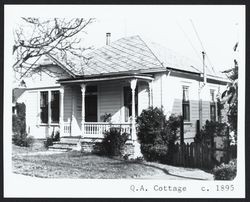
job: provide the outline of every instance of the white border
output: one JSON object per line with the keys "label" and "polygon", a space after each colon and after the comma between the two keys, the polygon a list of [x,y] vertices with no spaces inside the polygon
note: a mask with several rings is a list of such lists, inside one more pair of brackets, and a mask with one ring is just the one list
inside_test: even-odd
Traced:
{"label": "white border", "polygon": [[[4,197],[98,197],[124,197],[135,198],[139,197],[146,198],[167,198],[171,197],[182,198],[245,198],[245,106],[245,68],[240,68],[239,77],[239,95],[238,138],[238,170],[237,177],[232,181],[200,181],[186,180],[178,181],[173,180],[169,181],[159,180],[112,180],[78,179],[42,179],[13,174],[11,171],[12,166],[11,159],[11,118],[12,82],[10,78],[13,78],[11,69],[12,65],[12,27],[16,17],[25,15],[34,16],[41,16],[48,15],[52,16],[55,12],[58,17],[62,16],[69,17],[73,14],[77,16],[81,16],[81,10],[82,6],[62,5],[53,6],[41,5],[38,6],[30,5],[23,6],[19,5],[6,5],[4,11],[5,15],[4,24],[5,37],[4,42]],[[153,188],[154,185],[183,186],[187,186],[187,191],[183,193],[164,192],[154,191]],[[240,40],[241,38],[242,53],[240,54],[239,67],[245,67],[245,27],[241,27]],[[216,185],[234,185],[234,192],[215,192]],[[131,184],[140,188],[142,184],[149,191],[134,192],[130,190]],[[242,11],[242,26],[245,26],[245,6],[240,6]],[[118,6],[89,6],[90,9],[95,7],[100,10],[104,7],[108,7],[115,10]],[[178,6],[180,9],[191,8],[191,6]],[[201,191],[202,186],[211,191]],[[137,6],[141,8],[150,7],[148,6]],[[159,10],[165,7],[160,5]],[[167,6],[176,8],[177,6]],[[155,8],[158,6],[152,6]]]}

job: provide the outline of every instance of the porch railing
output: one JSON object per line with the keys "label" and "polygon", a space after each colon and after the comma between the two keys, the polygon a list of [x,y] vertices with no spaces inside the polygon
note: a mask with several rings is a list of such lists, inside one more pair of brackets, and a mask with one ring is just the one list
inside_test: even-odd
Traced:
{"label": "porch railing", "polygon": [[116,123],[98,122],[87,122],[85,123],[84,124],[84,128],[83,135],[89,137],[93,137],[91,136],[98,137],[103,137],[104,132],[110,130],[110,128],[115,128],[120,129],[121,133],[127,132],[125,133],[131,134],[131,123]]}
{"label": "porch railing", "polygon": [[66,136],[70,136],[71,134],[71,126],[70,122],[64,122],[63,125],[63,132],[64,134],[62,135]]}

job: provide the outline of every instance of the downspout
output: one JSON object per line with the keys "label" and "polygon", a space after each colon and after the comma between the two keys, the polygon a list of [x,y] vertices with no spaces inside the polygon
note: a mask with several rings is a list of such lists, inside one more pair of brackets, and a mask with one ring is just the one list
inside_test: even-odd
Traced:
{"label": "downspout", "polygon": [[199,132],[201,131],[202,123],[202,103],[201,92],[204,86],[206,85],[207,81],[206,69],[205,64],[205,53],[206,52],[202,51],[203,63],[203,81],[202,85],[200,81],[199,84],[198,94],[199,104],[199,122],[200,120],[199,128]]}

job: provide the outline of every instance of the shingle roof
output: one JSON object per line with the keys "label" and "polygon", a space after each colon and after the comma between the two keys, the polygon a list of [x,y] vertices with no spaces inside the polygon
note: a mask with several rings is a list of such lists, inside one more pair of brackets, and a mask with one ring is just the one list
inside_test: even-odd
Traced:
{"label": "shingle roof", "polygon": [[[74,57],[71,64],[66,64],[57,57],[56,58],[74,74],[77,76],[81,76],[85,75],[88,76],[93,75],[114,73],[125,72],[136,70],[165,69],[166,67],[181,70],[198,73],[202,73],[202,62],[198,62],[194,60],[192,60],[156,43],[143,39],[137,35],[136,36],[126,37],[120,39],[100,48],[93,51],[89,53],[84,57],[89,58],[84,61],[79,58]],[[214,75],[218,75],[218,73],[213,72],[207,68],[207,74]]]}

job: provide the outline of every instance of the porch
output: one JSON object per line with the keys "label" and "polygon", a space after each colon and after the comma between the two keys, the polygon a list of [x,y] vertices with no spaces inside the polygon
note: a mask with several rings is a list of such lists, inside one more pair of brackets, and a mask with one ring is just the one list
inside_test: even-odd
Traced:
{"label": "porch", "polygon": [[[125,132],[130,134],[130,140],[137,140],[136,133],[136,117],[142,110],[147,108],[153,103],[152,88],[152,82],[153,78],[151,76],[139,75],[130,75],[128,76],[117,76],[105,78],[78,79],[64,80],[58,80],[61,85],[60,92],[60,132],[61,136],[66,136],[70,137],[77,136],[83,138],[103,138],[103,134],[111,128],[117,128],[123,133]],[[103,116],[110,115],[110,120],[103,120]]]}
{"label": "porch", "polygon": [[[114,128],[119,129],[121,133],[127,133],[131,135],[132,133],[132,123],[117,123],[99,122],[85,122],[84,127],[82,131],[82,137],[91,138],[102,138],[105,132],[110,130],[110,128]],[[71,129],[71,125],[69,122],[65,122],[63,125],[63,136],[72,136]]]}

